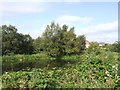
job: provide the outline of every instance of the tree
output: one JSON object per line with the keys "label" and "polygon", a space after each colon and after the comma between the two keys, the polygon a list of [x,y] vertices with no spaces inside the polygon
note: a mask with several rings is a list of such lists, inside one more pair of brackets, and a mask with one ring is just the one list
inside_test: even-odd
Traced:
{"label": "tree", "polygon": [[43,34],[41,38],[42,38],[44,43],[44,48],[46,49],[44,49],[49,55],[53,57],[58,58],[64,55],[68,55],[81,53],[85,48],[85,37],[84,35],[77,37],[76,36],[74,32],[74,27],[73,27],[68,30],[68,26],[67,25],[63,25],[61,28],[59,24],[54,24],[56,23],[52,22],[51,25],[47,25],[47,26],[44,33]]}
{"label": "tree", "polygon": [[[71,30],[66,30],[63,34],[63,40],[62,38],[63,45],[65,52],[65,54],[70,55],[74,53],[75,51],[75,44],[76,36],[74,32],[74,27],[73,27],[71,28],[69,29]],[[64,28],[63,29],[64,31]]]}
{"label": "tree", "polygon": [[47,25],[47,26],[44,33],[43,32],[43,36],[42,36],[45,42],[44,41],[45,51],[47,51],[47,53],[51,56],[56,57],[56,58],[61,57],[62,53],[63,55],[62,51],[63,52],[61,45],[61,39],[62,35],[61,31],[60,33],[61,29],[59,25],[54,23],[53,21],[51,24],[52,25]]}
{"label": "tree", "polygon": [[34,49],[33,46],[33,41],[32,37],[28,34],[29,35],[18,34],[17,37],[19,41],[17,44],[20,46],[18,46],[19,50],[19,54],[32,54]]}
{"label": "tree", "polygon": [[78,36],[76,39],[75,44],[75,49],[76,53],[82,53],[85,49],[85,41],[86,39],[84,35],[80,35],[82,36]]}
{"label": "tree", "polygon": [[[13,26],[9,25],[9,27],[8,27],[5,25],[3,25],[2,28],[2,36],[3,34],[2,41],[2,53],[4,54],[11,53],[9,52],[14,53],[16,52],[13,51],[13,47],[15,50],[15,46],[13,46],[14,42],[18,40],[16,40],[16,35],[15,37],[17,29]],[[17,51],[17,50],[16,49],[16,51]]]}
{"label": "tree", "polygon": [[100,48],[98,43],[96,42],[92,42],[87,50],[88,53],[93,53],[97,55],[100,53]]}
{"label": "tree", "polygon": [[34,40],[33,44],[34,48],[34,53],[40,53],[44,51],[45,51],[44,40],[43,38],[39,37],[38,38]]}
{"label": "tree", "polygon": [[120,52],[120,41],[116,42],[118,43],[113,43],[110,48],[111,51],[116,52]]}
{"label": "tree", "polygon": [[2,36],[3,34],[2,41],[2,53],[3,55],[10,54],[28,54],[32,53],[33,49],[32,43],[33,41],[30,35],[24,35],[17,32],[17,28],[16,27],[11,25],[7,26],[8,25],[3,25],[1,26],[2,30]]}

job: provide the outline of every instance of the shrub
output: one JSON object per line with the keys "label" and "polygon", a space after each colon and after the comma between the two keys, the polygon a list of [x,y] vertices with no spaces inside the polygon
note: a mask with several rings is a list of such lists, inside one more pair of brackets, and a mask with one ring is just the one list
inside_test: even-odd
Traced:
{"label": "shrub", "polygon": [[92,42],[89,47],[90,48],[86,48],[88,49],[86,50],[88,54],[93,53],[97,55],[100,54],[100,48],[98,43],[94,42]]}

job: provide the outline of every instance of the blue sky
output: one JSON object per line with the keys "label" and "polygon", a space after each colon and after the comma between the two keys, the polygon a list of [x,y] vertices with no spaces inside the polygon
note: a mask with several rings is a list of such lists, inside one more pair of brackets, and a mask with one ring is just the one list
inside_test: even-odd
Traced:
{"label": "blue sky", "polygon": [[66,24],[70,27],[74,26],[75,28],[75,33],[78,35],[85,35],[87,40],[91,41],[106,42],[112,43],[113,42],[118,40],[118,3],[116,2],[28,2],[2,2],[3,3],[0,3],[1,10],[0,8],[1,16],[0,23],[1,25],[6,24],[11,24],[15,26],[18,30],[18,32],[26,34],[30,34],[33,38],[37,38],[39,36],[44,32],[46,25],[51,23],[53,20],[61,25]]}

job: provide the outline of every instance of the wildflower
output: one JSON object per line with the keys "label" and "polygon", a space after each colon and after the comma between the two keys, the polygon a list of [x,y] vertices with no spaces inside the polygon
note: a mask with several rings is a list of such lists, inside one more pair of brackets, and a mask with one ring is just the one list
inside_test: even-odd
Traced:
{"label": "wildflower", "polygon": [[105,73],[108,74],[110,72],[106,71]]}
{"label": "wildflower", "polygon": [[22,59],[18,59],[21,61],[22,61]]}
{"label": "wildflower", "polygon": [[115,68],[115,64],[114,66],[111,67],[114,68]]}
{"label": "wildflower", "polygon": [[108,77],[112,77],[107,70],[106,72],[105,72]]}
{"label": "wildflower", "polygon": [[104,78],[107,79],[107,77]]}
{"label": "wildflower", "polygon": [[8,72],[5,72],[6,75]]}

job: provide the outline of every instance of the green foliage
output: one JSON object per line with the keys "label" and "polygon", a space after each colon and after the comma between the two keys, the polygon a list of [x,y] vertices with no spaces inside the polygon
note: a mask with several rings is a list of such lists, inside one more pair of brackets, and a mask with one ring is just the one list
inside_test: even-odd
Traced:
{"label": "green foliage", "polygon": [[116,42],[112,44],[106,44],[102,47],[107,51],[118,52],[120,52],[120,41],[119,41],[117,42]]}
{"label": "green foliage", "polygon": [[102,46],[103,49],[107,51],[112,51],[110,50],[111,48],[111,44],[106,44]]}
{"label": "green foliage", "polygon": [[60,60],[55,61],[55,58],[49,56],[45,53],[39,53],[41,54],[26,55],[13,55],[9,56],[5,55],[7,56],[2,56],[0,60],[2,63],[2,69],[3,67],[2,71],[3,73],[7,71],[16,71],[29,68],[31,69],[32,68],[36,68],[34,67],[38,68],[49,67],[47,66],[51,67],[58,66],[63,67],[68,63],[77,63],[77,60],[78,62],[80,57],[79,55],[65,56],[64,55],[61,59],[63,60],[60,62],[56,62]]}
{"label": "green foliage", "polygon": [[16,27],[11,25],[7,26],[8,25],[3,25],[1,26],[3,38],[2,36],[2,45],[1,44],[0,46],[2,46],[2,53],[4,55],[24,54],[28,54],[39,53],[43,52],[48,54],[50,56],[54,57],[58,59],[59,57],[59,59],[64,55],[80,54],[80,53],[84,51],[85,47],[85,36],[83,35],[76,37],[75,33],[74,32],[74,27],[73,27],[69,29],[67,25],[63,25],[61,28],[59,24],[54,24],[56,23],[52,22],[51,25],[47,25],[45,31],[42,36],[37,38],[38,39],[33,40],[31,36],[29,35],[24,35],[20,33],[17,32],[17,28]]}
{"label": "green foliage", "polygon": [[18,55],[6,56],[2,56],[2,69],[3,67],[2,72],[9,71],[16,71],[24,69],[29,67],[30,68],[39,67],[43,67],[47,66],[48,62],[49,64],[51,59],[52,60],[55,58],[51,58],[45,54],[38,54],[34,55]]}
{"label": "green foliage", "polygon": [[75,44],[75,50],[77,54],[78,52],[78,54],[84,51],[85,49],[85,41],[86,39],[84,35],[80,35],[82,36],[78,36],[76,39]]}
{"label": "green foliage", "polygon": [[34,40],[33,44],[34,48],[34,53],[41,53],[46,50],[43,49],[45,49],[44,44],[44,40],[40,37],[38,37],[38,38]]}
{"label": "green foliage", "polygon": [[[17,29],[13,26],[9,25],[9,26],[4,25],[0,28],[2,28],[3,38],[0,37],[3,41],[3,52],[4,56],[0,57],[0,63],[2,62],[3,73],[0,77],[0,79],[2,82],[2,88],[10,88],[8,89],[17,88],[21,88],[19,89],[28,88],[46,88],[44,89],[53,88],[111,88],[118,89],[120,85],[119,80],[120,82],[120,78],[118,74],[118,66],[119,62],[118,53],[120,49],[119,48],[119,43],[111,45],[107,45],[101,48],[99,47],[98,43],[94,42],[86,49],[86,52],[83,52],[85,48],[85,36],[83,35],[76,37],[75,33],[74,32],[74,27],[73,27],[68,30],[68,26],[64,25],[61,27],[53,22],[51,25],[47,25],[47,26],[44,33],[43,33],[42,37],[39,37],[33,41],[33,39],[29,36],[31,35],[25,35],[18,33],[17,34]],[[21,54],[29,54],[33,53],[33,49],[34,49],[34,53],[38,53],[37,54],[27,55],[18,55]],[[103,48],[107,48],[108,49],[103,49]],[[14,54],[19,54],[17,55]]]}
{"label": "green foliage", "polygon": [[88,48],[87,51],[87,53],[93,53],[97,55],[100,54],[100,48],[98,43],[96,42],[92,42]]}
{"label": "green foliage", "polygon": [[55,80],[53,80],[51,76],[52,74],[52,72],[47,73],[43,73],[42,70],[37,72],[32,71],[34,72],[18,72],[8,73],[2,76],[2,81],[4,88],[12,88],[10,89],[15,88],[54,88],[56,84]]}
{"label": "green foliage", "polygon": [[37,38],[34,42],[34,46],[36,47],[36,52],[46,51],[48,54],[49,55],[56,58],[60,58],[64,55],[80,54],[85,48],[85,36],[83,35],[76,37],[76,36],[74,32],[74,27],[73,27],[68,30],[68,26],[64,25],[61,28],[59,24],[54,24],[56,23],[52,22],[51,25],[47,25],[47,26],[44,33],[43,33],[42,37]]}
{"label": "green foliage", "polygon": [[64,56],[63,59],[68,60],[69,58],[73,58],[74,61],[78,60],[79,62],[75,64],[71,65],[67,67],[60,68],[56,67],[50,69],[46,68],[40,69],[41,68],[36,69],[38,68],[29,69],[25,71],[11,72],[7,72],[1,76],[2,82],[2,88],[41,88],[114,88],[118,89],[120,85],[119,81],[118,70],[118,54],[115,52],[105,51],[101,51],[101,53],[97,55],[96,55],[93,53],[85,53],[80,56]]}
{"label": "green foliage", "polygon": [[30,35],[25,35],[18,33],[16,27],[15,27],[11,25],[7,26],[8,25],[3,25],[1,26],[2,32],[2,37],[3,35],[2,40],[2,54],[4,55],[8,54],[6,55],[10,54],[8,55],[15,54],[31,54],[33,50],[32,41],[33,43],[33,41]]}
{"label": "green foliage", "polygon": [[111,51],[116,52],[120,52],[120,40],[119,42],[115,43],[112,44],[110,48]]}

